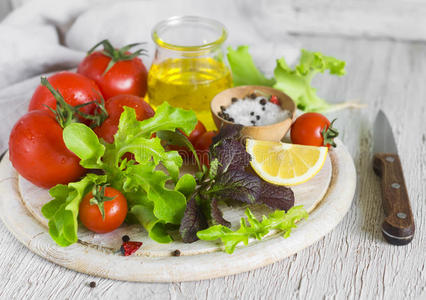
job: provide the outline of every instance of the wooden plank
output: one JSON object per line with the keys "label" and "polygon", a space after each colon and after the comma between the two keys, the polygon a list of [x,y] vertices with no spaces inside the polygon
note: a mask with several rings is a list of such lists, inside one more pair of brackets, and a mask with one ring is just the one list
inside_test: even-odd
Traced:
{"label": "wooden plank", "polygon": [[374,1],[364,0],[347,0],[343,1],[325,0],[309,1],[311,0],[287,1],[278,0],[266,1],[253,1],[254,9],[249,9],[250,19],[262,25],[262,30],[269,36],[280,36],[283,30],[291,34],[312,34],[333,36],[340,35],[351,37],[376,37],[407,40],[426,40],[426,2],[418,0],[407,0],[403,1],[395,0],[378,0]]}
{"label": "wooden plank", "polygon": [[[37,299],[54,298],[96,298],[203,299],[233,298],[246,299],[252,298],[273,299],[293,298],[304,299],[348,299],[426,299],[425,247],[426,243],[426,200],[426,124],[423,119],[426,114],[426,87],[424,83],[426,64],[426,44],[417,43],[322,37],[298,37],[304,47],[345,59],[348,63],[348,74],[341,78],[322,77],[315,80],[321,96],[334,101],[359,98],[369,106],[363,110],[347,110],[329,115],[338,117],[337,125],[341,130],[341,137],[354,158],[359,176],[356,198],[349,213],[334,231],[313,246],[280,262],[258,270],[212,280],[167,284],[147,284],[113,281],[74,272],[50,263],[29,251],[8,232],[4,225],[0,223],[1,256],[0,261],[0,298],[33,298]],[[380,204],[380,184],[371,168],[371,124],[379,107],[383,109],[392,120],[410,197],[417,229],[414,239],[410,245],[399,247],[386,244],[381,235],[380,226],[383,215]],[[98,285],[93,290],[87,285],[92,280]],[[275,45],[271,39],[271,48]]]}

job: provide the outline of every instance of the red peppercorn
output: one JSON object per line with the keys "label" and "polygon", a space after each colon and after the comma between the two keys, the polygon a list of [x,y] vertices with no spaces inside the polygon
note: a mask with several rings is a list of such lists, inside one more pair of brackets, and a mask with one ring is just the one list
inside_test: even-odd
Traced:
{"label": "red peppercorn", "polygon": [[269,100],[271,103],[275,104],[280,106],[280,102],[277,96],[276,95],[272,95]]}

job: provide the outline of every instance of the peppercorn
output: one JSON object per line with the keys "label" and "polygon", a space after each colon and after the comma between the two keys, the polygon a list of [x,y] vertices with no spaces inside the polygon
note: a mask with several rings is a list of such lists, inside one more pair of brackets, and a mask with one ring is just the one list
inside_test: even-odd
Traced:
{"label": "peppercorn", "polygon": [[234,103],[238,101],[238,98],[234,97],[231,99],[232,103]]}
{"label": "peppercorn", "polygon": [[221,111],[223,112],[227,109],[226,108],[225,106],[220,106]]}
{"label": "peppercorn", "polygon": [[260,103],[262,106],[266,105],[266,99],[262,98],[260,101]]}
{"label": "peppercorn", "polygon": [[91,288],[95,288],[96,286],[96,282],[92,281],[89,283],[89,287]]}
{"label": "peppercorn", "polygon": [[256,124],[256,122],[255,121],[251,121],[251,122],[253,125],[254,127]]}
{"label": "peppercorn", "polygon": [[253,99],[257,98],[257,95],[254,93],[253,93],[249,95],[249,98]]}
{"label": "peppercorn", "polygon": [[254,114],[254,112],[250,112],[250,116],[253,116]]}
{"label": "peppercorn", "polygon": [[266,110],[265,107],[262,107],[262,111],[265,111]]}
{"label": "peppercorn", "polygon": [[258,115],[256,115],[256,120],[260,120],[260,116]]}
{"label": "peppercorn", "polygon": [[128,235],[124,235],[123,237],[122,235],[122,241],[125,242],[129,242],[130,240],[129,236]]}
{"label": "peppercorn", "polygon": [[181,254],[180,250],[177,249],[173,251],[172,254],[174,256],[180,256]]}

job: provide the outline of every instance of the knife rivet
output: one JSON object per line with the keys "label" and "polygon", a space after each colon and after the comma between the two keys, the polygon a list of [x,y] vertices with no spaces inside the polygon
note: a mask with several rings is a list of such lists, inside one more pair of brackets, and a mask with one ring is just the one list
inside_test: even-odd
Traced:
{"label": "knife rivet", "polygon": [[395,159],[393,157],[389,156],[385,158],[386,160],[386,161],[390,162],[394,162]]}
{"label": "knife rivet", "polygon": [[396,183],[393,183],[392,182],[391,187],[395,189],[399,189],[400,188],[400,184]]}
{"label": "knife rivet", "polygon": [[401,219],[404,219],[408,216],[406,214],[402,212],[398,212],[397,215],[397,217]]}

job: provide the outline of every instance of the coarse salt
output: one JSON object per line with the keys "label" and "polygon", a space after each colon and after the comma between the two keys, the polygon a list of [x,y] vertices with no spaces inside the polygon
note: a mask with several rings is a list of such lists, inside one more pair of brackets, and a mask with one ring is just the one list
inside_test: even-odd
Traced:
{"label": "coarse salt", "polygon": [[[246,97],[242,99],[234,100],[232,104],[225,108],[221,113],[229,115],[227,119],[237,124],[240,124],[246,126],[259,126],[275,124],[284,120],[290,117],[290,111],[283,109],[279,106],[268,101],[265,97],[257,96],[256,98]],[[261,102],[264,102],[263,106]]]}

